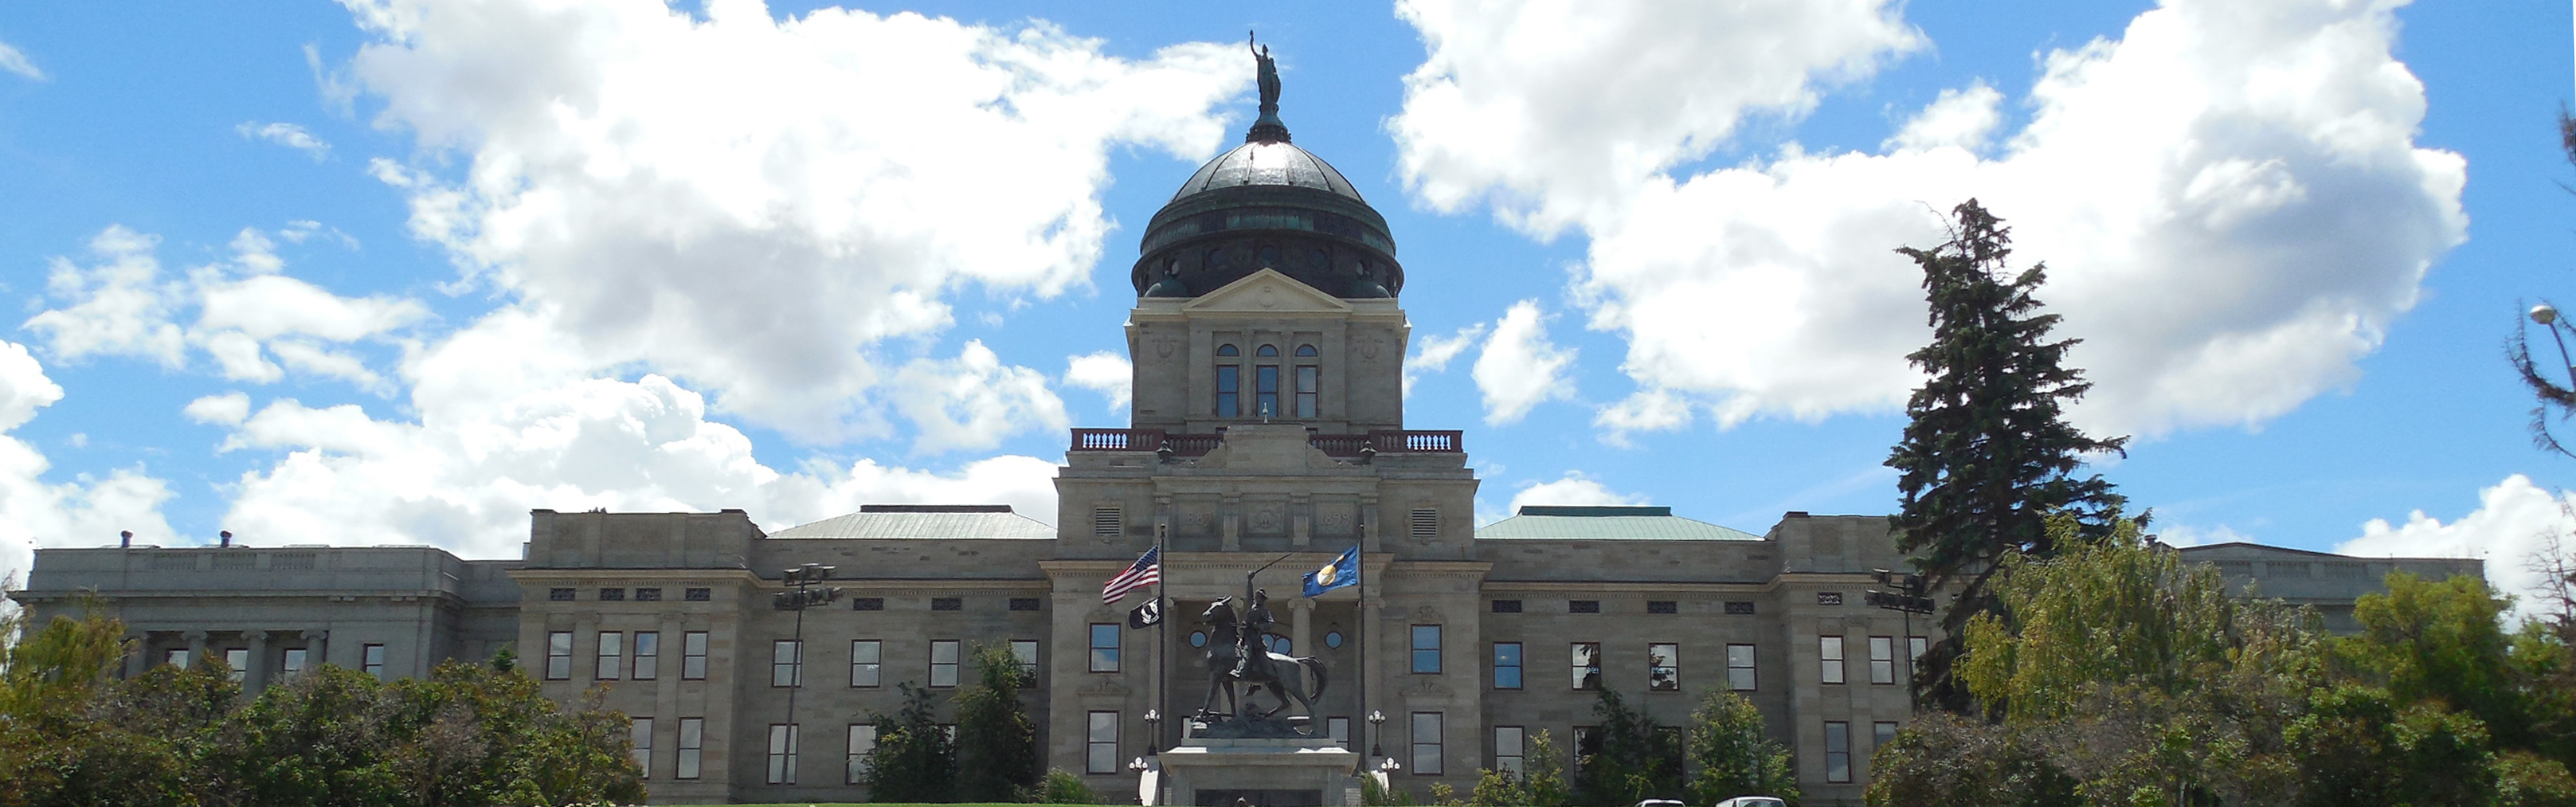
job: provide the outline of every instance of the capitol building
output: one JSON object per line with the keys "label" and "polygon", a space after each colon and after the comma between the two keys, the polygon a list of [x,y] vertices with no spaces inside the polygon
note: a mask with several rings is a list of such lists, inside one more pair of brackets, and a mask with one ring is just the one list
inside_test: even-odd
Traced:
{"label": "capitol building", "polygon": [[[1401,371],[1409,340],[1404,271],[1386,221],[1327,161],[1297,146],[1269,104],[1244,142],[1201,167],[1149,221],[1130,277],[1137,297],[1124,325],[1134,375],[1128,424],[1072,430],[1057,481],[1056,525],[978,502],[886,505],[770,533],[744,513],[533,512],[520,558],[460,558],[433,547],[112,547],[39,549],[21,601],[38,621],[65,612],[91,591],[123,619],[138,647],[125,670],[220,657],[254,690],[325,662],[388,677],[420,676],[445,659],[484,661],[507,647],[563,701],[603,686],[606,705],[633,717],[636,755],[655,803],[865,801],[856,763],[876,737],[867,715],[896,711],[904,682],[942,693],[970,679],[974,646],[1007,646],[1034,674],[1028,694],[1046,765],[1081,775],[1104,797],[1135,799],[1134,760],[1177,743],[1208,692],[1201,610],[1252,585],[1266,589],[1276,620],[1264,642],[1282,653],[1315,657],[1330,675],[1312,730],[1393,769],[1393,783],[1421,800],[1435,782],[1470,791],[1481,769],[1519,768],[1538,731],[1577,746],[1604,688],[1672,727],[1712,688],[1749,696],[1789,748],[1808,804],[1859,804],[1873,749],[1913,718],[1905,678],[1930,629],[1926,618],[1868,606],[1873,569],[1905,568],[1883,515],[1788,514],[1743,531],[1648,507],[1531,507],[1478,527],[1468,434],[1406,422]],[[2349,629],[2351,604],[2393,569],[2435,578],[2482,572],[2478,560],[2357,558],[2241,543],[2179,550]],[[1166,624],[1132,630],[1128,612],[1151,592],[1104,605],[1102,585],[1159,544]],[[787,568],[832,564],[843,597],[800,613],[774,607]],[[1298,578],[1358,546],[1364,584],[1303,598]],[[1342,793],[1263,791],[1240,796],[1267,805],[1341,803]]]}

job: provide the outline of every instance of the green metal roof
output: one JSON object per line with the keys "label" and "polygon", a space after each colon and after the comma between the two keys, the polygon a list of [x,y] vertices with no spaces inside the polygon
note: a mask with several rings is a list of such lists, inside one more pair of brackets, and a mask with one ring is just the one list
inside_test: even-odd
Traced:
{"label": "green metal roof", "polygon": [[1006,506],[929,506],[867,505],[858,513],[843,515],[782,530],[767,536],[773,539],[1052,539],[1056,537],[1055,528],[1013,512]]}
{"label": "green metal roof", "polygon": [[1477,539],[1595,540],[1672,540],[1759,541],[1758,535],[1713,524],[1670,515],[1670,507],[1523,506],[1517,515],[1477,529]]}

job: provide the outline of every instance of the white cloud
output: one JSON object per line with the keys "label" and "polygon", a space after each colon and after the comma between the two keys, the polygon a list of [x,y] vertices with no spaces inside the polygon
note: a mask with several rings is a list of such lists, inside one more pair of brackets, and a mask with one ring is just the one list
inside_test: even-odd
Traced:
{"label": "white cloud", "polygon": [[1883,144],[1884,148],[1897,151],[1922,151],[1944,147],[1955,147],[1973,152],[1982,151],[2000,120],[1998,107],[2003,99],[2001,94],[1980,80],[1963,89],[1943,89],[1934,101],[1905,123],[1898,133]]}
{"label": "white cloud", "polygon": [[2336,553],[2368,557],[2452,557],[2484,559],[2486,579],[2495,589],[2518,596],[2517,612],[2530,615],[2546,578],[2527,564],[2553,534],[2565,540],[2576,532],[2576,491],[2553,494],[2536,486],[2525,475],[2515,474],[2479,492],[2479,508],[2447,524],[2419,510],[2411,511],[2402,525],[2394,525],[2384,519],[2373,519],[2362,525],[2362,535],[2335,546]]}
{"label": "white cloud", "polygon": [[1003,365],[995,353],[976,340],[967,342],[956,360],[916,359],[897,372],[890,385],[896,408],[918,428],[912,449],[918,454],[960,448],[991,448],[1008,436],[1033,429],[1066,429],[1070,422],[1060,399],[1048,389],[1043,373],[1024,367]]}
{"label": "white cloud", "polygon": [[[1494,42],[1547,41],[1532,65],[1592,65],[1680,48],[1709,35],[1687,27],[1574,26],[1547,16],[1463,19],[1411,14],[1436,51],[1423,68],[1459,85],[1443,92],[1516,108],[1510,125],[1417,90],[1396,128],[1500,127],[1496,138],[1400,138],[1416,193],[1435,206],[1452,207],[1486,188],[1538,197],[1496,199],[1498,214],[1578,223],[1593,240],[1577,286],[1593,327],[1623,334],[1630,344],[1623,368],[1641,387],[1707,404],[1721,427],[1764,414],[1808,419],[1898,407],[1919,377],[1901,358],[1928,338],[1918,272],[1891,248],[1943,241],[1942,210],[1972,196],[2009,221],[2021,263],[2046,259],[2053,272],[2040,297],[2066,318],[2058,334],[2085,339],[2069,357],[2097,386],[2071,414],[2090,430],[2151,434],[2199,425],[2256,425],[2357,377],[2356,359],[2376,349],[2388,324],[2413,306],[2425,268],[2465,235],[2460,156],[2412,144],[2425,107],[2422,86],[2392,55],[2395,2],[2174,0],[2137,17],[2120,38],[2048,53],[2030,97],[2032,119],[1988,160],[1962,146],[1992,108],[1973,85],[1934,103],[1881,153],[1810,154],[1789,143],[1765,161],[1686,174],[1649,159],[1644,174],[1594,169],[1611,155],[1688,155],[1734,131],[1730,114],[1685,117],[1662,109],[1700,104],[1740,111],[1759,106],[1757,89],[1807,86],[1771,75],[1635,84],[1644,95],[1568,98]],[[1809,51],[1801,41],[1863,43],[1827,26],[1797,25],[1759,29],[1802,53],[1878,53],[1898,45]],[[1552,186],[1562,177],[1623,177],[1616,188]],[[1497,151],[1464,160],[1452,140]],[[1646,120],[1625,134],[1602,124]]]}
{"label": "white cloud", "polygon": [[1564,376],[1576,358],[1575,349],[1558,347],[1548,340],[1543,319],[1535,300],[1524,300],[1513,304],[1495,324],[1491,336],[1486,339],[1471,373],[1484,399],[1487,423],[1491,426],[1517,422],[1540,402],[1573,397],[1573,383]]}
{"label": "white cloud", "polygon": [[1400,148],[1400,171],[1418,198],[1449,212],[1490,197],[1502,217],[1534,233],[1548,234],[1568,225],[1614,214],[1636,185],[1679,163],[1705,156],[1724,141],[1748,114],[1800,115],[1815,105],[1818,83],[1862,77],[1885,57],[1919,47],[1920,36],[1900,20],[1902,4],[1885,0],[1766,0],[1726,3],[1584,3],[1567,0],[1400,0],[1396,13],[1419,29],[1431,53],[1407,79],[1405,107],[1389,124]]}
{"label": "white cloud", "polygon": [[191,420],[200,423],[223,425],[239,425],[248,418],[250,403],[248,396],[244,392],[235,391],[222,394],[203,396],[192,401],[183,408],[183,414]]}
{"label": "white cloud", "polygon": [[1128,407],[1131,400],[1133,373],[1130,361],[1125,357],[1111,351],[1102,351],[1084,355],[1068,357],[1068,366],[1063,378],[1065,384],[1093,390],[1106,398],[1112,412]]}
{"label": "white cloud", "polygon": [[[267,233],[247,227],[232,240],[233,258],[188,270],[184,279],[165,278],[154,252],[158,238],[113,225],[92,239],[90,247],[98,262],[85,268],[66,258],[54,259],[48,293],[62,306],[40,312],[24,326],[48,337],[51,353],[66,360],[101,355],[145,356],[173,369],[186,366],[189,346],[204,351],[226,379],[264,383],[278,381],[290,369],[311,375],[341,378],[381,393],[383,379],[357,355],[331,346],[379,338],[428,319],[428,309],[416,300],[378,295],[360,298],[341,297],[308,282],[281,275],[284,265]],[[184,327],[178,322],[193,309],[196,321]],[[286,232],[312,233],[312,228],[292,224]]]}
{"label": "white cloud", "polygon": [[173,533],[158,509],[172,495],[167,484],[138,467],[111,471],[104,479],[83,474],[68,482],[50,483],[43,479],[51,464],[34,446],[8,433],[31,421],[40,410],[63,399],[65,391],[46,376],[42,366],[23,345],[0,340],[0,578],[15,577],[22,581],[32,559],[32,549],[39,546],[94,546],[114,544],[120,531],[133,530],[141,541],[167,541]]}
{"label": "white cloud", "polygon": [[2236,542],[2253,543],[2253,539],[2225,525],[2204,528],[2191,525],[2158,523],[2155,536],[2161,543],[2176,547],[2185,547]]}
{"label": "white cloud", "polygon": [[1640,390],[1618,403],[1600,407],[1593,424],[1603,429],[1602,440],[1623,447],[1630,446],[1627,436],[1631,432],[1672,430],[1687,425],[1691,419],[1690,407],[1681,397],[1664,390]]}
{"label": "white cloud", "polygon": [[884,17],[832,8],[780,21],[756,2],[709,2],[703,20],[656,2],[563,6],[526,2],[466,4],[352,0],[353,14],[371,41],[356,54],[349,75],[384,104],[378,125],[412,131],[425,152],[416,168],[379,160],[369,170],[410,197],[414,233],[448,248],[469,281],[492,283],[543,315],[594,369],[641,364],[708,390],[721,409],[817,442],[871,434],[882,421],[884,368],[902,360],[872,353],[884,339],[933,333],[952,319],[943,295],[966,284],[1044,297],[1086,283],[1110,224],[1099,205],[1111,149],[1145,145],[1187,158],[1211,153],[1225,132],[1214,105],[1240,91],[1252,73],[1239,45],[1182,44],[1134,61],[1102,55],[1099,43],[1042,25],[1003,30],[902,13]]}
{"label": "white cloud", "polygon": [[1521,507],[1528,505],[1595,506],[1643,505],[1649,503],[1646,498],[1638,495],[1618,493],[1578,472],[1569,471],[1562,478],[1549,482],[1529,484],[1521,488],[1509,502],[1509,512],[1516,514]]}
{"label": "white cloud", "polygon": [[1429,335],[1420,339],[1413,355],[1407,358],[1403,365],[1403,387],[1408,397],[1416,379],[1423,374],[1433,372],[1445,372],[1447,365],[1459,355],[1475,345],[1489,327],[1488,323],[1479,322],[1463,327],[1449,336]]}
{"label": "white cloud", "polygon": [[31,62],[21,50],[5,42],[0,42],[0,70],[15,74],[27,79],[41,81],[46,79],[45,74]]}
{"label": "white cloud", "polygon": [[320,139],[298,124],[279,122],[265,123],[245,122],[237,125],[236,129],[244,138],[262,140],[275,144],[303,151],[317,161],[327,158],[331,147],[329,143]]}

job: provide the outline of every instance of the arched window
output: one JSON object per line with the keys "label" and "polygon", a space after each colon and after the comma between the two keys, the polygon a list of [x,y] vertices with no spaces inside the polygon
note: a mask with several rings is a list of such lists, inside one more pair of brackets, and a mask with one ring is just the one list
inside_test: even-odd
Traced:
{"label": "arched window", "polygon": [[1240,356],[1239,348],[1230,344],[1218,346],[1216,354],[1220,361],[1215,365],[1216,379],[1216,416],[1221,417],[1239,417],[1240,375],[1241,366],[1229,360]]}
{"label": "arched window", "polygon": [[1300,345],[1294,354],[1299,357],[1316,357],[1319,355],[1317,349],[1312,345]]}
{"label": "arched window", "polygon": [[[1279,404],[1280,369],[1277,364],[1264,362],[1255,367],[1256,404],[1254,415],[1267,418],[1282,414]],[[1280,354],[1276,345],[1264,344],[1257,347],[1256,356],[1275,361]]]}

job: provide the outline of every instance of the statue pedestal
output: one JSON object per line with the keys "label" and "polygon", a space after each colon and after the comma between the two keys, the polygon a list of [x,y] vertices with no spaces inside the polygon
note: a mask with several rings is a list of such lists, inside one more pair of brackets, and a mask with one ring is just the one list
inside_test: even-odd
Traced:
{"label": "statue pedestal", "polygon": [[1242,799],[1258,807],[1315,807],[1356,804],[1357,783],[1352,774],[1360,757],[1328,738],[1223,738],[1189,737],[1159,755],[1164,777],[1168,782],[1168,804],[1225,807]]}

